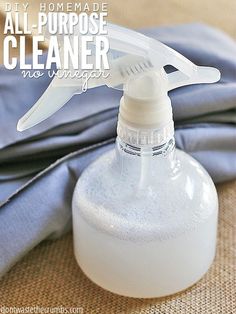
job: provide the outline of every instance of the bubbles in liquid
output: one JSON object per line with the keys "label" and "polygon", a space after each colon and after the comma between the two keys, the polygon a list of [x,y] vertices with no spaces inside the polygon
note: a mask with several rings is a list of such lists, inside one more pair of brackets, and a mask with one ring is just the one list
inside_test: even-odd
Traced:
{"label": "bubbles in liquid", "polygon": [[160,160],[156,164],[151,162],[146,170],[149,176],[145,188],[139,188],[140,170],[140,157],[127,156],[128,161],[121,159],[121,163],[117,162],[115,152],[111,151],[99,159],[84,172],[78,183],[74,193],[73,202],[73,219],[74,249],[76,258],[84,273],[97,284],[110,291],[126,296],[147,298],[154,297],[160,297],[175,293],[190,286],[202,277],[208,269],[214,259],[216,243],[217,211],[217,197],[215,188],[209,176],[197,162],[182,152],[177,151],[177,156],[182,166],[170,176],[165,174],[167,170]]}
{"label": "bubbles in liquid", "polygon": [[217,198],[216,193],[212,194],[214,190],[213,184],[203,168],[193,159],[183,152],[177,151],[177,156],[184,171],[180,171],[177,175],[170,178],[162,171],[160,162],[153,163],[148,171],[146,186],[144,189],[140,189],[138,184],[140,177],[139,173],[141,158],[132,156],[132,164],[131,169],[123,169],[121,174],[121,165],[116,161],[115,151],[110,151],[95,162],[83,173],[77,185],[73,203],[76,210],[85,220],[96,228],[122,239],[130,239],[134,241],[148,241],[154,239],[164,240],[170,238],[183,234],[197,227],[211,216],[217,202]]}

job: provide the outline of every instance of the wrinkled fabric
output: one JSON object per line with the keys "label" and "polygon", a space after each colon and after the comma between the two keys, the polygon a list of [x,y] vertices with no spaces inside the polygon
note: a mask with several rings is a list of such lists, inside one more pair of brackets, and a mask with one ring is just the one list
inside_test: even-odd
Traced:
{"label": "wrinkled fabric", "polygon": [[[19,118],[33,105],[49,84],[50,80],[46,75],[39,79],[23,79],[20,70],[8,71],[1,67],[0,75],[0,205],[0,275],[4,274],[16,261],[43,240],[56,238],[71,228],[71,200],[74,187],[83,169],[104,152],[114,147],[118,109],[121,92],[103,87],[90,90],[83,94],[74,96],[67,105],[43,123],[22,133],[16,132],[16,125]],[[199,24],[148,29],[142,32],[147,35],[160,40],[181,53],[198,65],[213,66],[218,68],[222,75],[220,82],[213,84],[202,84],[184,87],[170,92],[172,102],[176,131],[175,135],[177,147],[186,151],[198,160],[208,171],[216,183],[236,178],[236,49],[236,43],[226,35],[218,30]]]}

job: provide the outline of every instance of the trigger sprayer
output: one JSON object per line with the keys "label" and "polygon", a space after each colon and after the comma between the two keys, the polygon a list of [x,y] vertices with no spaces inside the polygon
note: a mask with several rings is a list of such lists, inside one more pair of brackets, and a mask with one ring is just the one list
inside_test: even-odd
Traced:
{"label": "trigger sprayer", "polygon": [[[219,80],[220,76],[220,72],[216,69],[211,67],[199,67],[177,52],[163,44],[153,39],[134,31],[112,24],[108,24],[107,27],[110,50],[108,55],[110,67],[107,78],[96,78],[88,80],[88,88],[91,88],[106,85],[112,88],[119,88],[125,90],[129,81],[147,72],[152,71],[158,72],[163,78],[160,82],[160,92],[168,91],[185,85],[204,83],[213,83]],[[49,117],[63,106],[75,94],[79,94],[83,92],[83,79],[75,79],[68,77],[61,78],[56,75],[43,95],[37,102],[18,122],[17,129],[20,131],[30,128]],[[165,65],[171,65],[178,70],[166,75],[164,69]],[[94,55],[90,59],[95,60]]]}
{"label": "trigger sprayer", "polygon": [[[110,291],[126,296],[148,298],[165,296],[183,290],[197,281],[205,274],[212,262],[215,254],[218,205],[217,193],[209,175],[197,161],[182,151],[175,149],[174,132],[171,103],[168,92],[173,89],[192,84],[217,82],[220,78],[220,72],[215,68],[198,66],[174,50],[159,42],[134,31],[108,23],[108,35],[110,50],[108,55],[110,68],[107,77],[92,78],[88,82],[88,88],[106,85],[112,88],[122,89],[124,93],[120,103],[116,146],[92,163],[82,174],[77,183],[73,197],[73,217],[74,251],[78,263],[86,275],[97,284]],[[72,96],[83,92],[83,81],[78,79],[60,78],[56,75],[45,92],[33,107],[19,120],[17,128],[22,131],[31,127],[44,120],[61,108]],[[164,68],[167,64],[172,66],[177,70],[167,74]]]}

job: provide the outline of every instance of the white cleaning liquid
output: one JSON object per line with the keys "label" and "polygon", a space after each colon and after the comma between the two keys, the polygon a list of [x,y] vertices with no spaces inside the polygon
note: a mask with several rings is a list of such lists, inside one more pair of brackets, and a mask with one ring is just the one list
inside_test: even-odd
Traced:
{"label": "white cleaning liquid", "polygon": [[134,297],[159,297],[175,293],[190,286],[202,277],[208,269],[212,262],[215,254],[218,200],[214,185],[210,177],[198,162],[183,152],[174,149],[173,139],[161,147],[152,150],[142,151],[123,143],[118,138],[116,150],[112,150],[93,163],[82,175],[77,184],[73,199],[73,224],[75,256],[81,268],[89,278],[102,287],[118,294]]}

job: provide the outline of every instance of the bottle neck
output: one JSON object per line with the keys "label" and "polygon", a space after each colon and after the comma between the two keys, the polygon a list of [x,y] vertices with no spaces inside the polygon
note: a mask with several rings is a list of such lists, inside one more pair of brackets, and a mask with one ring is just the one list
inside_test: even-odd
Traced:
{"label": "bottle neck", "polygon": [[[130,82],[126,88],[124,95],[121,99],[117,129],[116,154],[119,167],[119,172],[125,183],[126,178],[129,177],[129,182],[133,182],[134,186],[138,185],[142,190],[149,186],[156,186],[158,179],[160,182],[167,176],[172,176],[176,168],[174,128],[171,103],[167,93],[159,95],[156,91],[159,85],[156,85],[156,74],[152,73],[143,78],[146,83],[151,83],[154,79],[151,89],[153,93],[149,92],[148,84],[141,85],[137,89],[137,80]],[[141,89],[145,95],[138,94]]]}
{"label": "bottle neck", "polygon": [[163,177],[168,176],[172,176],[175,174],[178,167],[178,162],[175,155],[175,142],[174,137],[170,138],[163,144],[159,146],[135,146],[125,143],[118,135],[116,142],[116,156],[119,166],[119,172],[121,176],[124,180],[128,177],[133,179],[134,184],[138,182],[138,186],[142,189],[144,189],[158,181],[162,181]]}
{"label": "bottle neck", "polygon": [[175,150],[175,141],[174,137],[172,137],[166,141],[166,142],[161,145],[157,146],[152,146],[148,145],[144,146],[132,145],[128,143],[123,140],[118,136],[117,135],[116,144],[117,152],[122,155],[127,154],[131,156],[140,157],[158,157],[166,158],[169,162],[173,157],[173,153]]}

